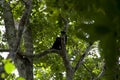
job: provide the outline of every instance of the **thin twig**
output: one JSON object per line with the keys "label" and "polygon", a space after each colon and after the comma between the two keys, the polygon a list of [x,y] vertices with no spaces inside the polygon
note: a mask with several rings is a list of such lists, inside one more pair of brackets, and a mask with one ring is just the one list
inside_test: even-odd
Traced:
{"label": "thin twig", "polygon": [[82,64],[84,68],[88,71],[91,76],[91,79],[93,80],[94,76],[91,70],[86,67],[86,65]]}
{"label": "thin twig", "polygon": [[97,80],[101,78],[104,74],[106,67],[105,63],[104,62],[102,69],[102,70],[99,75],[98,75],[96,79],[93,80]]}

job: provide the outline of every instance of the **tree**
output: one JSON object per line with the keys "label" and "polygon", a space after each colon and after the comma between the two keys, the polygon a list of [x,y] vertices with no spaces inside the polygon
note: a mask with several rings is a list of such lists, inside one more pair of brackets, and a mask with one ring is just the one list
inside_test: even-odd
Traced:
{"label": "tree", "polygon": [[[21,39],[24,28],[25,25],[26,27],[29,20],[29,16],[31,12],[31,6],[32,8],[31,4],[32,2],[31,0],[27,1],[23,1],[23,2],[25,6],[24,12],[20,20],[19,25],[18,31],[16,31],[15,27],[14,20],[12,12],[12,10],[9,3],[12,1],[8,1],[2,0],[1,3],[2,1],[3,14],[2,12],[3,16],[6,30],[6,37],[8,44],[9,48],[9,52],[10,54],[8,55],[8,59],[9,58],[13,61],[14,61],[15,64],[18,70],[20,76],[25,78],[27,80],[33,80],[33,75],[32,70],[33,68],[32,63],[32,59],[28,58],[30,59],[23,58],[23,56],[19,56],[20,46]],[[33,49],[32,51],[32,49],[33,47],[31,43],[31,37],[29,33],[30,33],[28,29],[26,29],[24,33],[24,45],[26,49],[26,53],[25,51],[26,55],[27,53],[32,54]]]}
{"label": "tree", "polygon": [[[1,25],[5,25],[6,30],[3,37],[4,41],[1,42],[1,53],[6,51],[10,53],[5,61],[1,61],[3,62],[0,68],[1,79],[2,77],[4,80],[3,72],[7,77],[13,74],[8,72],[8,68],[4,68],[8,61],[11,66],[13,61],[18,71],[20,77],[16,79],[24,78],[26,80],[33,80],[33,75],[35,80],[41,79],[42,80],[46,79],[59,80],[76,80],[80,79],[87,80],[95,80],[99,79],[106,80],[120,80],[119,73],[120,75],[119,64],[119,58],[120,50],[119,52],[120,44],[120,31],[119,22],[120,18],[119,14],[120,10],[119,6],[120,2],[117,0],[104,0],[106,1],[100,0],[99,1],[93,0],[92,1],[86,0],[65,0],[67,1],[61,0],[31,0],[0,0],[1,7],[0,5],[1,13],[0,11],[1,19]],[[60,38],[61,49],[55,49],[51,48],[55,40],[59,36]],[[99,58],[96,51],[98,48],[101,56]],[[66,42],[66,34],[67,36],[67,45]],[[2,20],[4,20],[4,23],[2,23]],[[3,58],[0,59],[3,60]]]}

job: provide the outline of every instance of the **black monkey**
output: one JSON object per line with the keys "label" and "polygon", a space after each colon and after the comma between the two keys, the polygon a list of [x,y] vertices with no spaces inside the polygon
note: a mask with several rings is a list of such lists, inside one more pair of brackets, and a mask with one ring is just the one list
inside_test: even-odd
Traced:
{"label": "black monkey", "polygon": [[[52,48],[50,49],[54,49],[61,50],[62,49],[61,38],[62,37],[57,37],[54,43],[53,44]],[[64,35],[65,35],[65,45],[67,41],[67,37],[66,32],[62,31],[61,30],[61,34]]]}
{"label": "black monkey", "polygon": [[61,41],[61,37],[57,37],[51,49],[55,49],[60,50],[62,49]]}

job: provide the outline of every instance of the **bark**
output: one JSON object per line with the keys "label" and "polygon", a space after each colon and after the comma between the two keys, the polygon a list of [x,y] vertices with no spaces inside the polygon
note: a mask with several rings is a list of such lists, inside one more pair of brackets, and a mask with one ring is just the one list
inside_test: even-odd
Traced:
{"label": "bark", "polygon": [[62,55],[64,66],[65,64],[66,72],[66,80],[73,80],[73,74],[74,76],[73,70],[70,64],[66,55],[64,55],[63,57]]}
{"label": "bark", "polygon": [[10,53],[9,57],[12,59],[15,57],[13,57],[14,53],[14,47],[17,45],[13,43],[15,42],[12,41],[16,40],[16,33],[14,24],[13,15],[11,11],[10,5],[4,0],[3,7],[4,11],[3,9],[3,14],[5,26],[6,32],[6,36],[9,47]]}
{"label": "bark", "polygon": [[[7,37],[6,36],[9,47],[9,53],[10,51],[8,58],[11,58],[14,62],[19,72],[19,75],[24,78],[26,79],[24,80],[33,80],[33,74],[32,69],[33,71],[33,67],[32,63],[33,65],[32,59],[29,59],[20,55],[18,54],[20,54],[19,50],[20,52],[20,45],[22,36],[24,29],[25,25],[26,26],[29,19],[30,14],[31,12],[32,4],[32,0],[28,0],[24,2],[25,6],[25,9],[23,14],[19,23],[19,26],[18,33],[16,33],[15,26],[13,18],[13,15],[11,9],[10,4],[8,3],[4,0],[2,1],[4,1],[3,6],[3,14],[5,25]],[[26,54],[29,54],[27,53],[31,54],[33,53],[32,44],[31,46],[32,42],[28,40],[32,40],[31,37],[28,32],[30,31],[27,31],[26,30],[25,35],[29,37],[26,38],[25,36],[25,40],[27,43],[27,41],[31,44],[27,46],[29,46],[30,47],[26,47],[27,45],[28,44],[25,44],[26,50]]]}
{"label": "bark", "polygon": [[83,64],[83,61],[86,56],[90,50],[93,43],[89,45],[84,52],[78,61],[75,67],[74,72],[76,72],[79,67]]}
{"label": "bark", "polygon": [[[10,5],[4,0],[2,0],[3,14],[4,21],[5,25],[6,32],[6,36],[9,47],[9,56],[7,56],[13,60],[14,58],[14,48],[12,47],[15,47],[16,43],[15,45],[13,41],[16,40],[16,33],[14,24],[13,15],[11,11]],[[0,68],[4,70],[0,70],[1,71],[5,73],[4,66],[0,66],[2,67]],[[1,78],[0,80],[2,80]]]}
{"label": "bark", "polygon": [[72,67],[68,58],[68,57],[65,44],[65,35],[61,36],[62,40],[61,39],[62,49],[60,53],[61,58],[62,57],[64,65],[66,69],[66,80],[72,80],[73,78],[73,73],[74,75]]}
{"label": "bark", "polygon": [[[24,33],[24,38],[23,36],[24,40],[24,45],[26,49],[25,54],[33,54],[33,46],[32,39],[29,28],[25,26],[29,25],[28,24],[31,11],[32,7],[32,0],[26,0],[28,1],[24,2],[25,6],[25,9],[22,17],[20,21],[19,26],[17,38],[17,42],[16,42],[19,46],[16,46],[19,48],[20,45],[20,40],[22,36],[23,33]],[[19,52],[18,53],[16,56],[16,59],[14,61],[17,68],[20,76],[24,78],[26,79],[24,80],[33,80],[33,62],[32,58],[29,58],[19,55],[23,53]],[[24,31],[26,32],[22,32]]]}
{"label": "bark", "polygon": [[65,35],[63,34],[62,33],[61,37],[62,51],[61,49],[60,56],[62,57],[64,65],[66,69],[66,80],[73,80],[73,77],[78,68],[80,67],[83,62],[84,59],[88,53],[91,48],[91,47],[93,43],[88,46],[83,54],[78,61],[78,62],[75,67],[75,68],[72,67],[68,58],[67,51],[66,50],[65,39]]}
{"label": "bark", "polygon": [[66,32],[69,25],[68,23],[69,23],[67,19],[63,18],[60,14],[60,18],[63,20],[64,24],[64,27],[62,31],[61,32],[61,44],[62,50],[60,52],[60,56],[62,57],[64,65],[66,69],[66,80],[73,80],[73,76],[74,74],[73,69],[71,65],[67,54],[66,47],[66,39],[65,41],[66,37]]}
{"label": "bark", "polygon": [[[24,45],[26,49],[25,53],[28,54],[34,55],[33,54],[33,46],[32,37],[31,30],[28,26],[24,34]],[[25,70],[26,68],[26,72],[27,76],[26,74],[27,78],[25,79],[29,80],[33,80],[33,58],[29,58],[27,59],[31,62],[27,65],[28,64],[24,64],[26,65]]]}
{"label": "bark", "polygon": [[[33,80],[33,58],[29,57],[31,58],[22,55],[20,55],[24,53],[22,53],[21,52],[17,54],[15,62],[16,64],[17,70],[18,68],[19,75],[27,80]],[[29,29],[26,29],[24,33],[24,38],[23,36],[24,40],[24,45],[26,50],[24,54],[30,55],[33,55],[33,46],[31,33]]]}

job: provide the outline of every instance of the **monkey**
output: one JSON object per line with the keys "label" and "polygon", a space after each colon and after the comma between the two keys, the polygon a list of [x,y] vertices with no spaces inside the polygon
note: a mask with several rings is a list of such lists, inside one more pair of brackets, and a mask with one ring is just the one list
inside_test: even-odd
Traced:
{"label": "monkey", "polygon": [[54,43],[53,44],[52,48],[50,49],[54,49],[61,50],[62,48],[61,41],[61,37],[57,37]]}
{"label": "monkey", "polygon": [[[60,50],[62,49],[61,38],[62,37],[57,37],[54,43],[53,44],[51,49],[55,49]],[[61,34],[65,35],[65,45],[67,41],[67,37],[66,32],[62,31],[61,30]]]}

